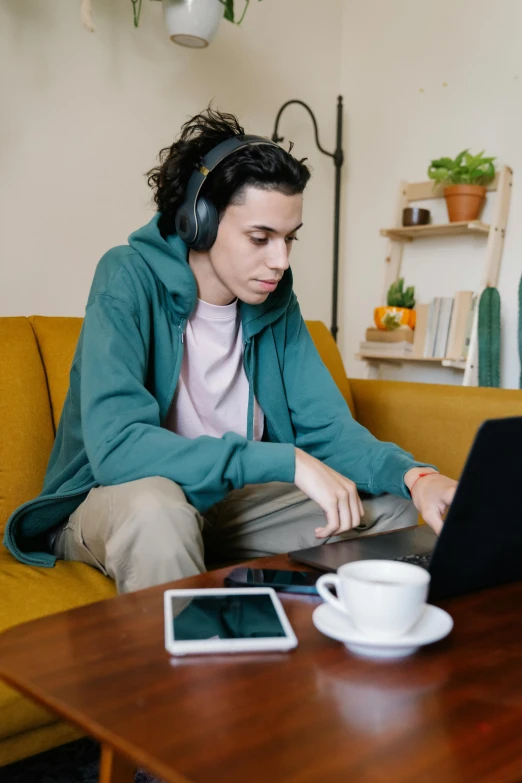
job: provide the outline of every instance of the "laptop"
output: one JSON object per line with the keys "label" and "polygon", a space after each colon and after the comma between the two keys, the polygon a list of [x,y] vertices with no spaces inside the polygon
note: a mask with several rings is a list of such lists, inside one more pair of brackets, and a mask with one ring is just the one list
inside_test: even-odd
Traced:
{"label": "laptop", "polygon": [[424,525],[322,545],[289,553],[291,559],[323,571],[336,571],[342,564],[362,559],[390,559],[412,562],[427,568],[431,575],[429,600],[439,600],[522,579],[522,417],[486,420],[480,427],[473,443],[441,533],[437,536],[428,525]]}

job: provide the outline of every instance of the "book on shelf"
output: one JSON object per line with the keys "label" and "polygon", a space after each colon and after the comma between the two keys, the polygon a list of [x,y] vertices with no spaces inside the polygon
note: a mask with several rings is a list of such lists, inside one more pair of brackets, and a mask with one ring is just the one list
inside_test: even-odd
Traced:
{"label": "book on shelf", "polygon": [[455,296],[452,316],[446,351],[446,358],[457,361],[462,359],[464,355],[464,350],[467,333],[467,323],[471,308],[474,295],[472,291],[457,291]]}
{"label": "book on shelf", "polygon": [[474,309],[476,302],[476,295],[469,291],[457,291],[454,297],[435,297],[429,305],[417,305],[417,322],[419,331],[414,340],[414,357],[449,359],[456,361],[467,358],[466,340],[468,347],[473,324]]}
{"label": "book on shelf", "polygon": [[445,358],[452,313],[454,301],[453,297],[440,297],[439,314],[436,331],[432,356],[438,358]]}
{"label": "book on shelf", "polygon": [[436,339],[440,310],[441,297],[435,297],[429,305],[426,335],[424,347],[424,358],[430,358],[434,356],[435,343]]}
{"label": "book on shelf", "polygon": [[389,343],[408,342],[413,343],[414,339],[414,332],[409,326],[402,326],[397,329],[389,331],[390,330],[382,330],[371,327],[366,330],[366,342]]}
{"label": "book on shelf", "polygon": [[471,338],[472,329],[476,311],[478,306],[478,294],[474,293],[472,297],[471,305],[466,322],[466,331],[463,350],[462,355],[462,359],[466,360],[468,355]]}
{"label": "book on shelf", "polygon": [[424,351],[427,329],[429,305],[427,304],[418,304],[416,307],[416,320],[414,333],[412,358],[420,359],[424,357]]}
{"label": "book on shelf", "polygon": [[421,359],[426,358],[449,359],[455,361],[466,360],[469,347],[478,298],[472,291],[457,291],[454,297],[436,297],[429,303],[416,305],[416,323],[414,332],[406,326],[390,332],[369,327],[366,331],[366,340],[360,343],[360,350],[363,355],[387,358],[401,358]]}
{"label": "book on shelf", "polygon": [[390,358],[411,357],[413,346],[411,342],[404,340],[400,342],[386,343],[371,341],[363,341],[360,345],[360,350],[363,355],[385,356]]}

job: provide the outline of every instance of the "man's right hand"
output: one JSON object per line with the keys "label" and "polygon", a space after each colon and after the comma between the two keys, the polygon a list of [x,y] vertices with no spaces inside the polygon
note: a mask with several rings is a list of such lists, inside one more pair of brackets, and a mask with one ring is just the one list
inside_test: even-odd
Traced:
{"label": "man's right hand", "polygon": [[327,523],[324,527],[315,528],[316,538],[322,539],[348,531],[358,526],[365,511],[354,483],[320,461],[300,449],[295,448],[296,462],[294,484],[322,508],[325,514]]}

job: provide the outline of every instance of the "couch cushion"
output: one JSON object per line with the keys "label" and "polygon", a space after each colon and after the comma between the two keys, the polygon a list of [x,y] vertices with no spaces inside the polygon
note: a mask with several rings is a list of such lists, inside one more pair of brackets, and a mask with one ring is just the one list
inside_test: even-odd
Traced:
{"label": "couch cushion", "polygon": [[306,321],[306,324],[314,343],[336,384],[340,390],[350,409],[355,419],[356,414],[356,410],[351,390],[350,383],[347,377],[340,352],[330,332],[322,321]]}
{"label": "couch cushion", "polygon": [[46,380],[37,345],[29,320],[24,317],[1,317],[0,323],[0,541],[8,517],[18,506],[39,494],[54,437]]}
{"label": "couch cushion", "polygon": [[69,373],[83,321],[82,318],[31,316],[30,319],[42,359],[48,384],[54,427],[56,431],[69,385]]}
{"label": "couch cushion", "polygon": [[[116,591],[114,582],[87,565],[81,563],[58,561],[53,569],[33,567],[21,564],[13,558],[7,550],[0,548],[0,634],[11,626],[114,596]],[[0,739],[40,726],[55,722],[57,718],[0,682]]]}
{"label": "couch cushion", "polygon": [[459,478],[472,442],[479,426],[485,419],[512,416],[522,416],[522,391],[492,388],[481,388],[393,381],[352,379],[351,383],[359,421],[381,440],[394,442],[414,455],[417,460],[435,464],[441,472],[455,479]]}

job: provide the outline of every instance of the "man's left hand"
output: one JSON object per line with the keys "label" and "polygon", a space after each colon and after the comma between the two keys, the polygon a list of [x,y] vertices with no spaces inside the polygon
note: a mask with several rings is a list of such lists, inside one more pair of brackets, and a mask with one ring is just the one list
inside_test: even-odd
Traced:
{"label": "man's left hand", "polygon": [[418,479],[419,474],[426,472],[430,469],[413,468],[405,474],[404,479],[406,485],[411,492],[413,503],[426,523],[439,535],[442,528],[445,514],[454,496],[457,486],[457,481],[434,471]]}

